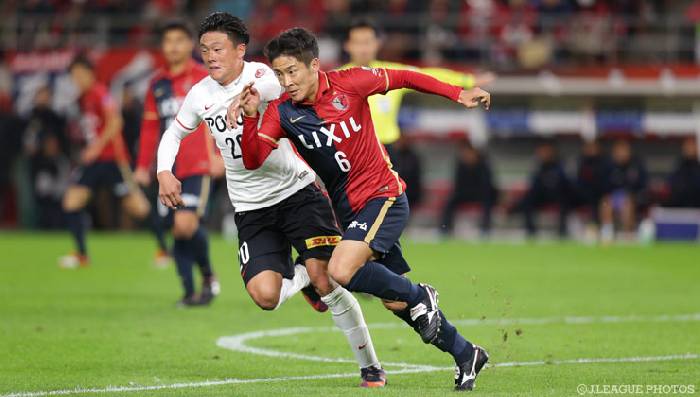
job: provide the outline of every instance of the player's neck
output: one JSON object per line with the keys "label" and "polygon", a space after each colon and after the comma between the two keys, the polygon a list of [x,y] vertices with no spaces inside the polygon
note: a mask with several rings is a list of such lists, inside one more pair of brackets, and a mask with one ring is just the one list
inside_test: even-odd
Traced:
{"label": "player's neck", "polygon": [[185,69],[187,65],[187,60],[184,61],[170,64],[168,68],[171,75],[177,75],[183,72]]}

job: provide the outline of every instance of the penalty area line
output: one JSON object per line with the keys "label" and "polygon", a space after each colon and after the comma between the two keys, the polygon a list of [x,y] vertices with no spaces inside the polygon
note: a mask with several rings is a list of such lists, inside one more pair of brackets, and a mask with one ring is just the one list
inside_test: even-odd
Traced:
{"label": "penalty area line", "polygon": [[[358,377],[357,371],[350,373],[324,374],[315,375],[266,378],[244,379],[233,378],[218,380],[212,380],[197,382],[185,382],[161,385],[141,386],[110,386],[102,388],[78,388],[63,390],[18,392],[0,395],[0,397],[34,397],[55,396],[79,394],[96,394],[109,393],[153,391],[173,389],[198,388],[226,385],[241,384],[266,383],[305,380],[319,380]],[[585,358],[565,360],[518,362],[506,362],[490,365],[486,367],[506,367],[554,365],[590,364],[601,363],[628,363],[651,362],[683,360],[692,360],[700,358],[699,354],[688,353],[680,355],[616,358]],[[405,368],[393,371],[387,371],[388,374],[394,375],[431,372],[452,370],[452,367],[417,366],[413,368]]]}

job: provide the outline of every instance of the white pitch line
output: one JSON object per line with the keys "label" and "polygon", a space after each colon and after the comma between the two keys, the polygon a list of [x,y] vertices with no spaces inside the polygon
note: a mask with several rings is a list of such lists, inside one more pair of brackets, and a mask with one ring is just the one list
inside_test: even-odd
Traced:
{"label": "white pitch line", "polygon": [[[642,316],[644,315],[613,316],[609,315],[603,316],[574,316],[531,318],[499,319],[460,319],[453,321],[454,324],[463,326],[496,325],[502,326],[509,325],[580,324],[610,323],[647,322],[685,322],[700,321],[700,312],[690,314]],[[337,327],[294,327],[257,331],[230,336],[221,337],[217,341],[218,346],[234,351],[259,355],[278,358],[290,358],[308,361],[342,363],[355,363],[354,360],[343,358],[333,358],[280,351],[247,345],[248,341],[262,338],[286,336],[307,333],[313,333],[340,332]],[[395,322],[387,323],[369,324],[370,329],[382,329],[407,327],[404,323]],[[385,362],[386,365],[405,368],[426,367],[425,365],[399,362]]]}
{"label": "white pitch line", "polygon": [[[171,389],[196,388],[225,385],[238,384],[265,383],[305,380],[319,380],[358,377],[357,371],[352,373],[330,374],[269,378],[242,379],[234,378],[197,382],[179,383],[163,385],[141,386],[110,386],[103,388],[80,388],[64,390],[24,392],[20,392],[2,395],[0,397],[37,397],[79,394],[91,394],[129,392],[152,391]],[[506,367],[577,364],[612,363],[629,363],[686,360],[700,359],[700,355],[691,353],[680,355],[653,356],[645,357],[611,358],[587,358],[567,360],[517,362],[506,362],[487,366],[489,367]],[[451,371],[454,367],[435,367],[427,366],[425,367],[409,368],[387,371],[390,374],[394,375],[443,371]]]}
{"label": "white pitch line", "polygon": [[[268,378],[245,379],[233,378],[228,379],[146,386],[110,386],[103,388],[79,388],[62,390],[19,392],[2,395],[0,397],[36,397],[78,394],[93,394],[150,391],[172,389],[195,388],[235,384],[262,383],[304,380],[316,380],[357,377],[357,372],[350,373]],[[614,323],[637,322],[681,322],[700,321],[700,313],[693,314],[644,316],[637,315],[623,316],[577,316],[507,319],[465,319],[452,321],[456,324],[466,326],[493,325],[509,325],[568,324]],[[271,330],[258,331],[219,338],[216,345],[230,350],[272,357],[281,357],[320,362],[355,363],[354,360],[300,354],[248,346],[246,341],[267,337],[289,336],[302,333],[339,331],[334,327],[296,327]],[[507,367],[576,364],[609,363],[628,363],[699,359],[700,355],[691,353],[681,355],[617,358],[585,358],[565,360],[514,362],[490,364],[487,367]],[[402,368],[397,370],[388,370],[389,375],[431,372],[452,370],[452,367],[439,367],[428,365],[404,363],[386,363],[385,365]],[[370,325],[370,329],[375,328],[398,328],[406,325],[400,323],[382,323]]]}

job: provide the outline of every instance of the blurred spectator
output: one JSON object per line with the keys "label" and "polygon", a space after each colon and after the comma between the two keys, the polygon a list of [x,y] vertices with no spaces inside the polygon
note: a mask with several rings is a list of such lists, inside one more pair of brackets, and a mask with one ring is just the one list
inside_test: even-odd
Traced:
{"label": "blurred spectator", "polygon": [[558,235],[564,238],[567,234],[567,219],[570,203],[571,185],[560,160],[554,144],[550,142],[546,142],[539,145],[536,150],[536,156],[539,164],[531,178],[529,187],[525,194],[515,205],[511,212],[523,212],[527,234],[531,237],[535,235],[537,231],[535,215],[536,211],[544,205],[553,204],[558,206],[559,219],[558,226]]}
{"label": "blurred spectator", "polygon": [[579,10],[574,16],[570,22],[569,29],[569,46],[575,59],[579,62],[585,64],[598,63],[609,59],[611,55],[616,48],[616,40],[617,38],[609,3],[608,2],[592,0],[578,0]]}
{"label": "blurred spectator", "polygon": [[55,112],[51,107],[53,93],[49,87],[45,86],[39,88],[35,94],[33,108],[26,122],[26,127],[24,130],[23,141],[25,154],[32,157],[38,154],[43,148],[43,141],[51,136],[56,139],[59,145],[59,150],[68,155],[69,145],[67,136],[65,119]]}
{"label": "blurred spectator", "polygon": [[70,167],[68,156],[68,144],[65,120],[51,109],[52,91],[47,87],[41,87],[35,95],[33,109],[27,120],[23,138],[24,144],[24,152],[29,161],[29,170],[33,184],[32,189],[33,203],[37,212],[36,217],[40,228],[54,229],[62,227],[63,213],[61,206],[61,198],[68,182]]}
{"label": "blurred spectator", "polygon": [[617,214],[623,231],[629,233],[635,231],[637,209],[646,203],[647,171],[642,161],[633,156],[630,143],[626,140],[619,140],[614,143],[612,150],[612,167],[608,177],[606,194],[601,203],[600,216],[602,224],[601,233],[602,242],[610,242],[614,237],[614,223]]}
{"label": "blurred spectator", "polygon": [[675,169],[669,178],[670,197],[666,205],[674,207],[693,207],[700,208],[700,161],[698,157],[698,150],[697,143],[695,138],[687,138],[683,141],[682,148],[682,154]]}
{"label": "blurred spectator", "polygon": [[444,235],[451,235],[454,229],[455,213],[461,203],[478,203],[481,207],[481,213],[480,232],[486,237],[490,232],[492,210],[497,198],[497,193],[490,165],[484,155],[471,145],[468,141],[464,141],[461,145],[455,169],[452,193],[443,210],[440,233]]}
{"label": "blurred spectator", "polygon": [[601,151],[600,144],[596,141],[589,141],[584,144],[578,166],[576,184],[576,194],[577,204],[588,207],[595,223],[600,223],[599,214],[600,203],[607,187],[607,178],[610,172],[611,167],[610,160]]}
{"label": "blurred spectator", "polygon": [[39,151],[30,158],[31,166],[31,175],[33,183],[33,194],[37,211],[38,227],[44,229],[57,229],[63,227],[64,214],[62,208],[61,200],[67,185],[70,173],[70,162],[61,150],[60,141],[56,135],[50,134],[40,141]]}
{"label": "blurred spectator", "polygon": [[421,171],[422,173],[421,159],[415,151],[409,139],[405,137],[401,137],[393,146],[394,150],[392,160],[395,169],[407,184],[406,193],[410,208],[412,208],[418,205],[422,197],[422,188],[423,190]]}

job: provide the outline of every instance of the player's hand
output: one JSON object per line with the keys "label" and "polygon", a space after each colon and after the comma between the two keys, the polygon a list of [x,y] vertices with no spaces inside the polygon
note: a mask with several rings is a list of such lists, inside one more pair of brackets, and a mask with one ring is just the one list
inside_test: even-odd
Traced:
{"label": "player's hand", "polygon": [[240,106],[240,95],[234,100],[233,100],[227,109],[227,120],[229,129],[234,130],[238,125],[242,125],[242,118],[241,118],[243,110]]}
{"label": "player's hand", "polygon": [[462,104],[468,108],[474,108],[482,104],[487,111],[490,107],[491,99],[491,95],[487,92],[478,87],[476,87],[466,90],[462,90],[459,96],[458,102]]}
{"label": "player's hand", "polygon": [[101,152],[101,148],[94,145],[90,145],[82,150],[81,155],[81,162],[84,164],[89,164],[95,161],[99,156]]}
{"label": "player's hand", "polygon": [[243,110],[246,116],[253,117],[257,114],[258,108],[261,102],[260,95],[259,91],[253,86],[253,82],[245,86],[240,97],[240,106]]}
{"label": "player's hand", "polygon": [[181,195],[181,182],[169,171],[160,171],[157,175],[159,186],[159,197],[162,204],[173,209],[184,205]]}
{"label": "player's hand", "polygon": [[133,175],[134,180],[140,185],[146,187],[144,186],[148,186],[151,182],[151,178],[150,173],[147,169],[141,167],[137,167]]}

